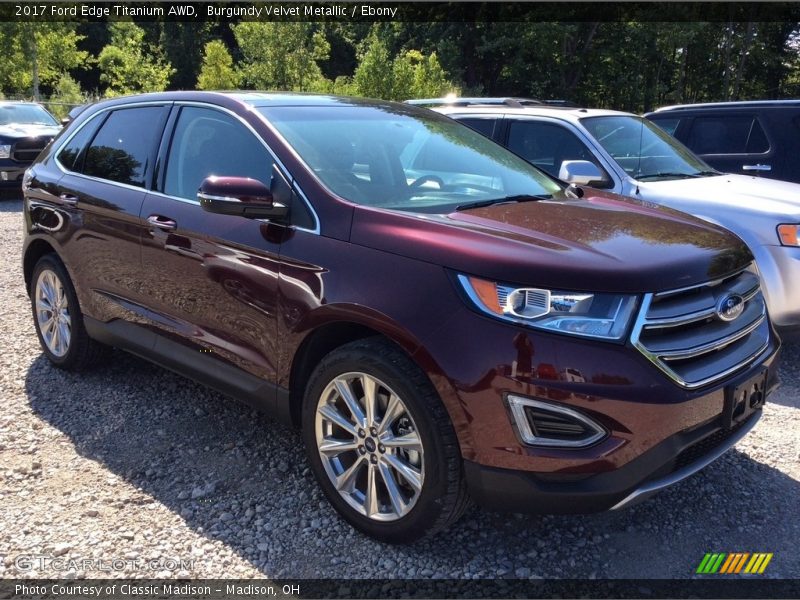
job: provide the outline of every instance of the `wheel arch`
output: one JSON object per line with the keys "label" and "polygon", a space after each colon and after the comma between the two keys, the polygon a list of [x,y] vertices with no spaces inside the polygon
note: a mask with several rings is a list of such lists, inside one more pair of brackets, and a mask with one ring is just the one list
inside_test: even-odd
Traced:
{"label": "wheel arch", "polygon": [[[26,288],[26,292],[30,293],[31,280],[35,266],[42,257],[48,254],[55,254],[58,258],[58,253],[56,249],[50,242],[43,238],[36,238],[29,243],[25,249],[23,259],[23,271]],[[63,265],[63,260],[59,259]]]}

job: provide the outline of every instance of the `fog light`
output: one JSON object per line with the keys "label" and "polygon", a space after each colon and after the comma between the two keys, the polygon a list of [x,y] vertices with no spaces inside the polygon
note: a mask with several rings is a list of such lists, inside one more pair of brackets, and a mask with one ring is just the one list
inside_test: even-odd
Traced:
{"label": "fog light", "polygon": [[571,448],[581,448],[594,444],[607,436],[607,432],[602,426],[578,411],[564,406],[515,395],[508,395],[507,399],[520,437],[525,444],[536,446]]}

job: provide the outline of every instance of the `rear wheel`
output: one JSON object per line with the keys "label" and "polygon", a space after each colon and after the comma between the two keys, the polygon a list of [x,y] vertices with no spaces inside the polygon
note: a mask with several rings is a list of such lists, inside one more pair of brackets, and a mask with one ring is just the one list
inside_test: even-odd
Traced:
{"label": "rear wheel", "polygon": [[63,265],[55,255],[49,254],[42,257],[36,264],[31,281],[30,295],[35,326],[41,347],[51,363],[60,368],[79,371],[96,363],[108,351],[107,347],[89,338],[84,326],[83,319],[73,285]]}
{"label": "rear wheel", "polygon": [[327,497],[340,514],[359,530],[382,541],[409,542],[442,529],[459,518],[467,504],[459,447],[449,417],[424,373],[392,344],[379,339],[369,339],[348,344],[329,354],[314,371],[307,388],[303,410],[303,435],[312,468]]}

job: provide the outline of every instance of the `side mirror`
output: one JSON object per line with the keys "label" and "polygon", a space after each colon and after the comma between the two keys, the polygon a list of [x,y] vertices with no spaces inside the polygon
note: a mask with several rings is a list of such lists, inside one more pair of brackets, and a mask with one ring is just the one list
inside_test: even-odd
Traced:
{"label": "side mirror", "polygon": [[271,191],[264,183],[254,179],[243,177],[224,177],[210,176],[203,181],[198,191],[197,197],[201,206],[205,211],[218,214],[233,215],[261,219],[279,219],[288,215],[288,206],[274,201]]}
{"label": "side mirror", "polygon": [[567,160],[562,162],[559,172],[559,179],[568,183],[579,185],[588,185],[599,182],[603,182],[605,178],[603,174],[595,164],[589,161],[581,160]]}

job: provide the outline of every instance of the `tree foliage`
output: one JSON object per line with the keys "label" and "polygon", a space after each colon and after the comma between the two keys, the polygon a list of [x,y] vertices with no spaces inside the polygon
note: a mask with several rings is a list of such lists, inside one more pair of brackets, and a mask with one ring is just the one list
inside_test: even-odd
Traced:
{"label": "tree foliage", "polygon": [[237,89],[239,78],[233,66],[233,60],[225,44],[218,40],[213,40],[205,45],[202,67],[197,82],[197,88],[201,90],[224,90]]}
{"label": "tree foliage", "polygon": [[673,103],[791,97],[800,94],[800,24],[792,21],[688,21],[694,13],[691,5],[674,5],[675,22],[623,20],[550,22],[483,18],[486,4],[474,4],[471,22],[238,22],[218,21],[182,23],[168,21],[67,23],[17,22],[0,24],[0,94],[34,96],[40,86],[44,95],[55,93],[66,73],[84,89],[109,95],[170,88],[235,88],[309,91],[399,99],[435,96],[455,91],[468,95],[517,96],[568,100],[584,105],[640,112]]}
{"label": "tree foliage", "polygon": [[161,55],[160,50],[144,43],[144,30],[129,20],[110,23],[110,43],[102,49],[98,58],[98,65],[101,72],[100,81],[107,85],[106,95],[111,96],[145,92],[162,91],[166,89],[174,69]]}
{"label": "tree foliage", "polygon": [[233,26],[233,32],[242,55],[241,70],[244,85],[256,89],[269,89],[300,91],[308,91],[325,86],[324,79],[318,63],[328,57],[330,46],[325,37],[314,23],[300,22],[243,22]]}

